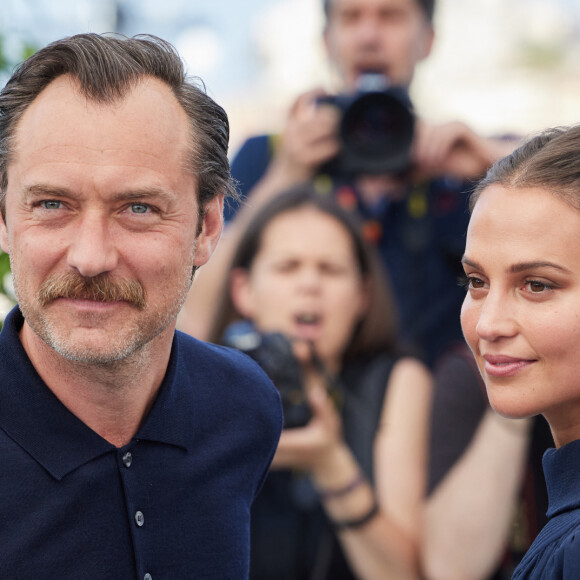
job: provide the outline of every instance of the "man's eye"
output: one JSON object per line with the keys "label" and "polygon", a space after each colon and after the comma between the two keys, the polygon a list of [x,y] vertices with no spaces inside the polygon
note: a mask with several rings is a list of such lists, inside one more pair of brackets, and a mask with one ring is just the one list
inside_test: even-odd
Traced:
{"label": "man's eye", "polygon": [[43,200],[40,205],[45,209],[49,210],[53,210],[60,209],[62,206],[61,202],[56,200]]}
{"label": "man's eye", "polygon": [[137,203],[135,203],[130,205],[132,213],[140,214],[144,214],[148,212],[149,210],[149,206],[145,204]]}

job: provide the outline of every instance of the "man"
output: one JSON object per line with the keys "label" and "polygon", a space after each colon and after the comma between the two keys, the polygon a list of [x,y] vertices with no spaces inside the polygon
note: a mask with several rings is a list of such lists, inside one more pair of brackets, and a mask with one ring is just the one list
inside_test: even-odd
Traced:
{"label": "man", "polygon": [[0,94],[1,246],[10,256],[18,307],[8,316],[0,338],[0,455],[3,463],[0,478],[0,559],[3,578],[243,578],[248,574],[250,506],[269,467],[282,424],[279,398],[273,386],[254,363],[232,351],[207,345],[175,332],[176,318],[197,269],[209,260],[221,232],[223,198],[232,191],[227,160],[228,122],[224,111],[185,77],[180,59],[169,44],[149,36],[124,39],[87,34],[52,43],[21,64]]}

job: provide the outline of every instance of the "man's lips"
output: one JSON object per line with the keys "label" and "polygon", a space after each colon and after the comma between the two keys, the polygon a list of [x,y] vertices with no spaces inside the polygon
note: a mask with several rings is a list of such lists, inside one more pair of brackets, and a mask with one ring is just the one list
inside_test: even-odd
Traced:
{"label": "man's lips", "polygon": [[509,377],[513,376],[532,365],[536,361],[533,359],[526,359],[502,355],[493,355],[487,354],[483,356],[485,363],[484,367],[487,375],[493,377]]}

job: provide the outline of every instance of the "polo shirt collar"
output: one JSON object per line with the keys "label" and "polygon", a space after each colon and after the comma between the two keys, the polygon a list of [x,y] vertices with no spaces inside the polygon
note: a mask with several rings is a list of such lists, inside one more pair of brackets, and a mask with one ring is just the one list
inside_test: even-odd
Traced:
{"label": "polo shirt collar", "polygon": [[[2,379],[0,390],[0,428],[50,473],[58,481],[82,465],[102,455],[115,451],[115,447],[87,426],[67,409],[44,383],[30,361],[19,339],[19,333],[24,320],[17,306],[6,318],[0,337],[0,371]],[[166,376],[156,400],[134,440],[148,440],[187,448],[193,434],[191,410],[191,405],[181,405],[183,396],[176,382],[177,346],[175,338]]]}

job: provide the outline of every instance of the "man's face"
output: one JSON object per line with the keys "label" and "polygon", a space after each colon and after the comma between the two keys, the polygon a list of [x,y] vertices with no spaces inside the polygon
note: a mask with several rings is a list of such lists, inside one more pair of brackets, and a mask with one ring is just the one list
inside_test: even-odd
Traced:
{"label": "man's face", "polygon": [[380,72],[387,76],[394,84],[408,86],[412,79],[415,67],[419,61],[428,56],[432,46],[433,30],[417,0],[331,0],[329,17],[325,35],[325,42],[330,60],[337,68],[347,87],[355,87],[357,78],[364,72]]}
{"label": "man's face", "polygon": [[78,92],[75,81],[65,75],[54,80],[27,109],[17,127],[14,157],[9,166],[6,202],[6,223],[0,224],[1,247],[10,254],[16,293],[25,321],[21,337],[26,349],[50,347],[69,360],[106,364],[125,358],[156,338],[170,340],[177,316],[190,286],[193,267],[206,263],[221,232],[221,196],[209,203],[198,237],[197,179],[185,168],[191,141],[188,118],[167,86],[151,77],[142,81],[120,102],[104,105],[89,101]]}

